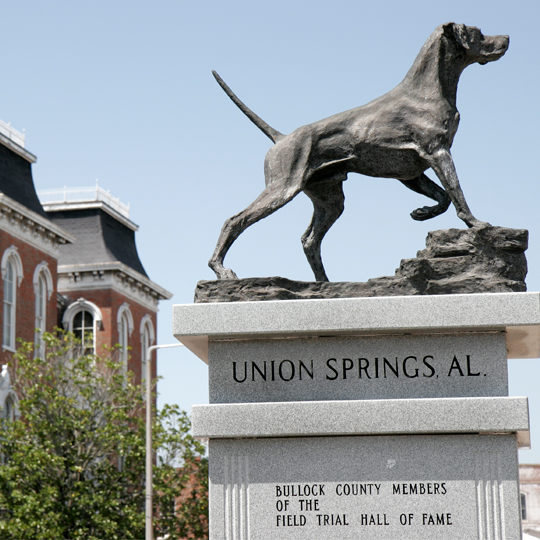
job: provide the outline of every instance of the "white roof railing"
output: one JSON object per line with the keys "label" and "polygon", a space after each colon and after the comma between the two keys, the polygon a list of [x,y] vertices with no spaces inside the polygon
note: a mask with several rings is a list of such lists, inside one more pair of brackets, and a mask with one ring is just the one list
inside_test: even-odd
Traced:
{"label": "white roof railing", "polygon": [[0,133],[15,143],[25,149],[25,136],[24,129],[22,133],[14,129],[11,124],[0,120]]}
{"label": "white roof railing", "polygon": [[129,219],[130,206],[122,203],[119,199],[114,197],[107,191],[100,187],[96,181],[95,187],[81,188],[70,188],[66,187],[57,189],[38,191],[38,195],[42,205],[73,204],[100,201],[105,203],[120,214]]}

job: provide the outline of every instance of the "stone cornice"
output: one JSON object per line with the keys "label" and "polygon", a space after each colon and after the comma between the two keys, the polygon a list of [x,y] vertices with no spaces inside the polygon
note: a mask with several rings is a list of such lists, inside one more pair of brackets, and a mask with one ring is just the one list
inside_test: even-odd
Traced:
{"label": "stone cornice", "polygon": [[5,231],[56,258],[58,257],[59,245],[67,242],[71,243],[77,240],[75,237],[45,218],[12,199],[4,194],[0,193],[0,228]]}
{"label": "stone cornice", "polygon": [[120,262],[112,262],[110,263],[102,263],[78,265],[62,265],[58,267],[58,291],[63,294],[86,290],[95,290],[111,288],[154,311],[158,311],[159,300],[170,299],[172,294],[146,277]]}

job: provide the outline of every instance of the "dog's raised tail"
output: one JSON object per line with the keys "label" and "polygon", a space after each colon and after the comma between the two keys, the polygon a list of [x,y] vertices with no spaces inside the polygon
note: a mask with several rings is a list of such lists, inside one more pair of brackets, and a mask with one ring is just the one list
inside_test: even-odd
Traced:
{"label": "dog's raised tail", "polygon": [[249,119],[266,135],[275,143],[278,141],[285,136],[270,126],[250,109],[238,98],[218,74],[216,71],[212,71],[212,73],[218,83],[228,96]]}

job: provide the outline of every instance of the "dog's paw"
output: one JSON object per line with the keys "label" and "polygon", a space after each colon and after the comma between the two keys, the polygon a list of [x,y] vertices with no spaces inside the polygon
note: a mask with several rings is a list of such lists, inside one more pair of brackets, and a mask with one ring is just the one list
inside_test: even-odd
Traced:
{"label": "dog's paw", "polygon": [[472,223],[472,225],[469,225],[469,228],[475,228],[482,229],[492,227],[492,225],[491,224],[487,222],[483,222],[478,220],[474,220]]}
{"label": "dog's paw", "polygon": [[433,209],[436,207],[432,207],[424,206],[426,207],[419,208],[413,211],[410,215],[413,220],[420,221],[424,221],[435,217],[440,214]]}
{"label": "dog's paw", "polygon": [[224,268],[222,264],[214,261],[211,259],[208,264],[210,268],[214,271],[218,280],[233,279],[238,279],[237,275],[230,269]]}
{"label": "dog's paw", "polygon": [[238,279],[238,277],[235,272],[230,269],[224,268],[218,273],[216,271],[219,280],[232,279]]}
{"label": "dog's paw", "polygon": [[459,214],[458,213],[458,217],[463,220],[468,227],[469,228],[474,228],[481,229],[491,227],[493,226],[489,223],[480,221],[473,216],[471,215],[467,216],[463,216]]}

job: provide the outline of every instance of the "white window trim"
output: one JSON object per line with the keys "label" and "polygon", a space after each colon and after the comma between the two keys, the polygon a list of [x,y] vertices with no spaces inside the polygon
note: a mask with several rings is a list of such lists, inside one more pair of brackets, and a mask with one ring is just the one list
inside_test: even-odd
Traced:
{"label": "white window trim", "polygon": [[16,246],[11,246],[4,251],[0,265],[2,277],[2,279],[5,279],[7,270],[7,262],[10,257],[14,264],[17,277],[17,286],[20,286],[23,278],[23,268],[22,261],[19,254]]}
{"label": "white window trim", "polygon": [[2,418],[6,420],[5,413],[5,406],[7,401],[9,400],[12,402],[13,410],[13,420],[17,420],[20,418],[19,405],[19,401],[17,396],[15,392],[11,389],[4,398],[2,404]]}
{"label": "white window trim", "polygon": [[124,372],[128,371],[127,370],[129,357],[129,338],[131,337],[134,327],[134,323],[132,314],[128,303],[123,303],[118,310],[117,317],[118,334],[119,338],[119,342],[122,346],[122,322],[123,320],[127,321],[127,329],[128,333],[126,346],[125,348],[121,348],[120,352],[123,365]]}
{"label": "white window trim", "polygon": [[19,400],[17,395],[14,391],[12,386],[10,372],[7,365],[3,365],[0,375],[0,416],[3,420],[5,413],[5,404],[8,399],[12,400],[14,407],[14,418],[18,420],[20,416],[19,407]]}
{"label": "white window trim", "polygon": [[144,345],[144,338],[145,330],[148,329],[149,339],[149,346],[152,346],[155,342],[155,332],[153,323],[152,319],[150,315],[146,314],[142,319],[140,325],[141,356],[141,385],[146,379],[146,352]]}
{"label": "white window trim", "polygon": [[33,283],[34,291],[36,298],[39,293],[39,278],[41,273],[44,277],[46,282],[47,288],[47,299],[50,300],[54,289],[54,285],[53,281],[52,276],[48,267],[48,262],[42,262],[36,266],[33,277]]}
{"label": "white window trim", "polygon": [[118,332],[120,336],[122,322],[122,318],[125,314],[128,322],[128,331],[130,338],[134,328],[134,322],[132,314],[128,303],[123,303],[118,310],[117,318]]}
{"label": "white window trim", "polygon": [[[18,298],[17,289],[21,284],[23,277],[23,268],[22,261],[18,252],[18,248],[12,245],[4,251],[0,265],[1,272],[3,281],[6,278],[8,261],[11,261],[14,268],[16,288],[14,288],[13,309],[13,320],[11,326],[10,345],[2,344],[2,349],[8,351],[15,352],[16,334],[17,308]],[[5,301],[5,290],[4,292],[2,300]],[[2,341],[4,340],[4,336],[2,336]]]}
{"label": "white window trim", "polygon": [[[52,277],[47,262],[43,261],[36,266],[33,276],[33,285],[35,297],[35,320],[34,327],[36,331],[39,328],[38,317],[39,296],[40,292],[39,287],[40,279],[45,280],[46,294],[46,298],[44,304],[44,310],[41,331],[46,332],[47,316],[47,302],[50,301],[54,288]],[[43,356],[44,352],[44,343],[40,332],[36,332],[35,341],[35,356]]]}
{"label": "white window trim", "polygon": [[93,347],[94,353],[96,353],[97,331],[102,328],[102,323],[103,319],[102,314],[98,306],[93,303],[82,298],[79,298],[78,300],[69,305],[64,314],[62,320],[63,327],[70,332],[73,332],[73,322],[75,315],[82,311],[89,311],[93,316],[94,321],[93,336]]}
{"label": "white window trim", "polygon": [[[150,331],[150,345],[153,345],[155,341],[155,332],[153,323],[152,319],[150,315],[146,314],[142,319],[140,324],[140,328],[141,344],[143,340],[144,332],[145,328],[148,327]],[[146,351],[144,351],[145,356]]]}
{"label": "white window trim", "polygon": [[99,330],[101,327],[103,318],[100,309],[93,303],[82,298],[79,298],[78,300],[69,305],[64,314],[62,320],[62,324],[66,330],[71,331],[74,316],[79,312],[85,310],[89,311],[93,314],[95,326],[96,324]]}

